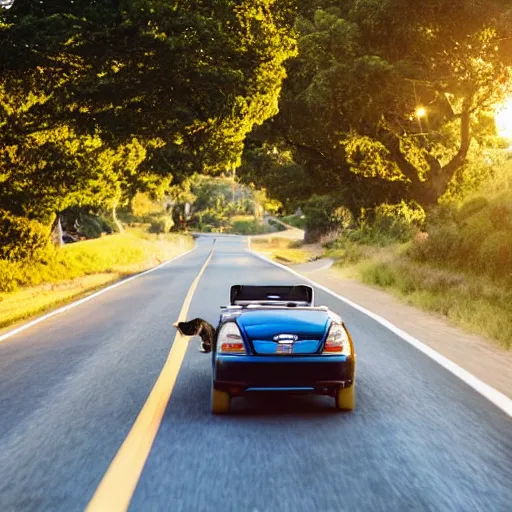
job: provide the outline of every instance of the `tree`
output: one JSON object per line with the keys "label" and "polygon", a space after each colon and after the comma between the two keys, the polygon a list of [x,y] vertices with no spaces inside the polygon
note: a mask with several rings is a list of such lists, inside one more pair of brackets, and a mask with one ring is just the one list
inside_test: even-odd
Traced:
{"label": "tree", "polygon": [[287,10],[274,0],[204,1],[118,0],[29,2],[25,0],[15,0],[11,8],[0,12],[0,180],[2,187],[0,207],[20,215],[51,222],[52,213],[75,202],[89,201],[113,208],[140,190],[163,189],[173,177],[176,184],[195,172],[219,172],[238,163],[246,133],[277,111],[277,99],[285,73],[283,62],[295,52],[287,21]]}
{"label": "tree", "polygon": [[426,207],[436,203],[445,192],[454,176],[463,171],[468,157],[474,157],[480,143],[488,143],[494,129],[487,113],[494,104],[510,92],[510,26],[509,22],[511,2],[507,1],[426,0],[420,3],[403,0],[355,0],[343,2],[339,1],[304,2],[295,24],[299,41],[299,57],[288,63],[288,75],[280,102],[280,114],[267,124],[265,142],[291,149],[294,161],[306,170],[317,194],[336,193],[340,201],[356,212],[363,206],[373,206],[385,201],[414,200]]}
{"label": "tree", "polygon": [[246,142],[242,164],[237,174],[244,183],[253,183],[257,188],[269,191],[270,195],[281,203],[286,211],[293,212],[297,207],[311,196],[316,186],[310,182],[311,175],[300,165],[295,162],[291,151],[285,148],[274,146],[253,135]]}

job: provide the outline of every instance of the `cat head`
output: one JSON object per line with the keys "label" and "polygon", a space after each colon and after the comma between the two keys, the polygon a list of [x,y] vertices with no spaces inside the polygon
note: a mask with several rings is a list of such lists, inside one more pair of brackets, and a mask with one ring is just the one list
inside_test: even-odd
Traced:
{"label": "cat head", "polygon": [[183,322],[179,322],[177,321],[172,325],[179,330],[181,334],[191,336],[195,335],[198,333],[198,329],[199,325],[195,321]]}

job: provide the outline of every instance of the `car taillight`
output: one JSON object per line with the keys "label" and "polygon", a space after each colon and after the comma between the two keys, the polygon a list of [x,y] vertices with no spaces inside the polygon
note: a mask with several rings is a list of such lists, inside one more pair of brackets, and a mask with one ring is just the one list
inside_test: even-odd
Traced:
{"label": "car taillight", "polygon": [[245,346],[243,342],[239,328],[235,322],[227,322],[220,329],[217,340],[217,353],[224,354],[246,354]]}
{"label": "car taillight", "polygon": [[324,346],[323,353],[330,353],[344,355],[351,355],[351,345],[348,334],[346,330],[342,324],[333,323],[330,328],[329,333]]}

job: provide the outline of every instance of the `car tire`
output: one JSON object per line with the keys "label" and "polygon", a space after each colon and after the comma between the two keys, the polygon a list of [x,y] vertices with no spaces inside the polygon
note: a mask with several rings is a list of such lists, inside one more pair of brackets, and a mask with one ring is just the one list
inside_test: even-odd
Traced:
{"label": "car tire", "polygon": [[336,407],[339,410],[352,411],[355,407],[355,383],[350,386],[345,388],[338,389],[336,393],[335,399]]}
{"label": "car tire", "polygon": [[226,414],[230,412],[230,406],[231,398],[229,393],[212,388],[211,393],[211,410],[213,414]]}

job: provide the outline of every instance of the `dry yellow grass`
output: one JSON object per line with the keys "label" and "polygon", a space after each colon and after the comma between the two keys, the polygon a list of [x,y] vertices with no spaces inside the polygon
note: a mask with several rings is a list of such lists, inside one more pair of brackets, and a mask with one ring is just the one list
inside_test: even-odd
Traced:
{"label": "dry yellow grass", "polygon": [[[87,295],[107,285],[129,276],[146,270],[193,248],[193,241],[188,237],[147,236],[144,232],[132,232],[122,235],[118,235],[71,245],[63,248],[63,259],[67,264],[71,262],[75,263],[69,273],[77,277],[64,276],[60,281],[52,278],[52,282],[44,282],[35,286],[24,287],[16,291],[0,293],[0,328],[12,327],[16,323],[60,306]],[[97,252],[108,252],[102,264],[98,262]]]}
{"label": "dry yellow grass", "polygon": [[492,281],[487,277],[458,273],[410,261],[403,257],[397,256],[394,260],[380,261],[376,259],[363,262],[359,265],[360,278],[365,283],[389,290],[409,304],[419,307],[424,310],[440,313],[468,331],[480,334],[496,340],[506,349],[512,349],[512,291],[501,283]]}
{"label": "dry yellow grass", "polygon": [[265,255],[273,260],[287,265],[303,263],[307,262],[319,257],[322,253],[323,249],[314,245],[306,245],[299,241],[295,241],[284,238],[273,237],[265,238],[253,239],[251,243],[253,250]]}

